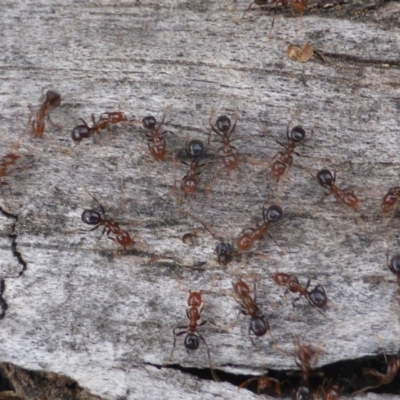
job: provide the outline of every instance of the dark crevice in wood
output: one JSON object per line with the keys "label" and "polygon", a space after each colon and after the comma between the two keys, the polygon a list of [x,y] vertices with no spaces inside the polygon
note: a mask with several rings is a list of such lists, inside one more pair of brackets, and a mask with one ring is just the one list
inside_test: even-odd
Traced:
{"label": "dark crevice in wood", "polygon": [[[385,394],[396,394],[400,393],[400,374],[398,373],[391,383],[377,387],[379,383],[375,378],[370,375],[363,375],[363,368],[373,369],[383,374],[386,372],[387,366],[384,355],[379,355],[375,356],[367,356],[356,359],[346,360],[340,361],[313,369],[309,381],[310,387],[314,393],[321,393],[329,384],[338,383],[342,389],[342,394],[353,394],[368,387],[376,387],[365,391],[365,393],[371,392]],[[255,375],[235,374],[216,369],[216,374],[222,382],[227,382],[238,387],[248,380],[253,379],[245,388],[257,394],[257,378],[264,376],[276,379],[280,382],[282,395],[283,397],[291,396],[299,385],[301,380],[301,374],[300,370],[282,370],[268,369],[268,374],[259,376]],[[211,372],[209,368],[197,368],[183,367],[179,364],[161,365],[145,363],[160,369],[165,368],[172,369],[207,380],[213,380]],[[272,387],[261,392],[269,395],[276,396]],[[398,355],[387,355],[387,361]],[[226,365],[231,368],[240,366]]]}
{"label": "dark crevice in wood", "polygon": [[22,267],[21,271],[18,274],[18,276],[22,276],[24,272],[25,272],[27,268],[27,264],[25,260],[23,258],[17,247],[17,239],[18,235],[16,233],[16,228],[19,218],[19,216],[8,212],[6,211],[1,207],[0,208],[0,212],[5,216],[8,218],[14,219],[14,222],[11,228],[12,233],[7,236],[11,239],[11,249],[13,256],[17,259],[19,263]]}

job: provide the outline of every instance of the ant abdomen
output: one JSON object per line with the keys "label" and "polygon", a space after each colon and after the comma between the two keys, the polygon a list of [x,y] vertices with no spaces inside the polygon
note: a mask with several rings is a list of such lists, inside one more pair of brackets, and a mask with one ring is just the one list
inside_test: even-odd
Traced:
{"label": "ant abdomen", "polygon": [[[324,287],[322,285],[318,284],[315,288],[310,291],[309,291],[308,295],[311,302],[315,307],[322,308],[326,305],[328,300],[327,297]],[[400,268],[400,263],[399,266]]]}
{"label": "ant abdomen", "polygon": [[101,217],[99,213],[93,210],[84,210],[81,217],[83,222],[90,225],[96,225],[100,223],[101,219]]}
{"label": "ant abdomen", "polygon": [[187,155],[191,158],[196,159],[200,158],[204,153],[205,152],[205,148],[204,144],[201,140],[195,139],[190,141],[189,141],[186,146],[186,151]]}
{"label": "ant abdomen", "polygon": [[400,253],[398,254],[393,256],[390,261],[389,265],[388,265],[391,272],[397,275],[400,275]]}
{"label": "ant abdomen", "polygon": [[266,334],[266,333],[269,329],[269,325],[265,318],[256,317],[251,319],[250,324],[250,331],[254,333],[255,336],[260,337]]}
{"label": "ant abdomen", "polygon": [[334,185],[335,179],[335,178],[329,170],[325,169],[321,170],[317,173],[317,179],[320,185],[324,187],[331,187],[333,183]]}
{"label": "ant abdomen", "polygon": [[72,138],[75,142],[78,142],[85,138],[89,138],[91,132],[87,125],[78,125],[72,130],[71,134]]}
{"label": "ant abdomen", "polygon": [[305,130],[300,126],[295,126],[290,132],[289,139],[293,140],[296,143],[298,143],[305,139],[306,134]]}
{"label": "ant abdomen", "polygon": [[189,333],[190,334],[187,334],[184,340],[184,346],[189,350],[194,350],[198,349],[199,345],[199,339],[197,335]]}
{"label": "ant abdomen", "polygon": [[230,118],[225,115],[221,116],[219,116],[216,121],[216,125],[219,131],[224,132],[224,133],[229,131],[231,127],[231,122]]}
{"label": "ant abdomen", "polygon": [[271,205],[266,211],[264,216],[265,220],[269,222],[270,223],[275,223],[279,221],[282,217],[283,215],[283,211],[280,206],[275,205]]}
{"label": "ant abdomen", "polygon": [[142,122],[145,128],[148,129],[154,129],[157,123],[156,118],[152,116],[147,116],[142,119]]}

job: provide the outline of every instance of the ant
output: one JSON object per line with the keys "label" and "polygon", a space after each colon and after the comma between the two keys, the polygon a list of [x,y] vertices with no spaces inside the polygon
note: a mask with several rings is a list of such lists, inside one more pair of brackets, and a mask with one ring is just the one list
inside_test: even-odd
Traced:
{"label": "ant", "polygon": [[237,248],[241,251],[247,251],[251,249],[255,241],[261,240],[265,233],[266,233],[270,226],[275,224],[281,219],[283,215],[283,211],[280,207],[276,205],[272,205],[266,209],[264,204],[263,209],[263,222],[255,228],[249,228],[245,229],[241,232],[236,240],[236,244]]}
{"label": "ant", "polygon": [[222,153],[222,160],[225,167],[229,170],[234,170],[238,168],[239,160],[239,155],[236,147],[231,145],[231,136],[235,129],[237,121],[235,120],[232,126],[230,118],[224,115],[218,117],[214,126],[211,120],[212,116],[209,121],[212,131],[216,133],[221,139],[222,147],[219,148],[217,153]]}
{"label": "ant", "polygon": [[312,346],[300,343],[297,337],[295,340],[295,362],[297,366],[301,369],[301,377],[300,384],[296,391],[293,394],[292,398],[295,400],[312,400],[313,396],[309,386],[309,378],[313,368],[312,368],[311,364],[315,361],[316,357],[316,353]]}
{"label": "ant", "polygon": [[239,385],[238,389],[241,389],[246,387],[250,383],[254,381],[257,381],[257,394],[260,395],[263,390],[268,389],[272,387],[277,395],[281,397],[281,391],[280,384],[279,380],[265,375],[265,376],[251,378]]}
{"label": "ant", "polygon": [[327,303],[328,299],[325,290],[323,286],[319,284],[315,286],[313,290],[308,290],[311,280],[309,278],[305,287],[300,284],[297,276],[279,272],[274,274],[273,274],[272,278],[277,284],[282,286],[286,286],[288,291],[299,294],[299,297],[298,297],[292,301],[293,307],[295,306],[295,302],[302,298],[300,297],[305,297],[311,306],[317,309],[322,315],[326,316],[321,310]]}
{"label": "ant", "polygon": [[337,187],[335,183],[336,179],[336,171],[333,175],[330,171],[326,169],[322,169],[317,174],[317,179],[319,184],[323,187],[330,190],[330,194],[333,194],[336,199],[341,202],[345,205],[351,208],[355,211],[358,204],[359,200],[356,195],[352,190],[348,189],[341,189]]}
{"label": "ant", "polygon": [[383,213],[387,213],[390,211],[397,201],[400,195],[400,186],[396,186],[398,187],[391,187],[388,192],[384,197],[382,200],[382,203]]}
{"label": "ant", "polygon": [[90,232],[95,230],[102,226],[103,230],[99,238],[99,239],[106,233],[108,238],[115,242],[119,244],[125,249],[135,244],[135,242],[127,231],[121,229],[118,223],[106,217],[104,208],[98,200],[93,196],[89,194],[97,203],[100,208],[101,212],[100,213],[92,209],[88,209],[83,211],[81,218],[83,222],[89,225],[93,225],[95,226],[91,229],[87,231]]}
{"label": "ant", "polygon": [[167,131],[160,132],[165,120],[165,114],[164,114],[160,123],[157,124],[156,118],[152,116],[148,116],[142,119],[142,123],[145,129],[147,129],[146,136],[148,140],[148,145],[150,152],[154,159],[158,161],[163,161],[165,157],[166,153],[166,142],[164,138],[167,134],[171,134],[175,135],[173,132]]}
{"label": "ant", "polygon": [[337,383],[330,383],[324,391],[324,395],[323,400],[340,400],[340,396],[342,391],[342,387]]}
{"label": "ant", "polygon": [[[304,140],[306,136],[305,130],[300,126],[296,126],[289,132],[289,125],[288,125],[286,134],[287,138],[287,144],[284,144],[280,141],[275,139],[278,144],[285,148],[274,156],[276,159],[272,165],[271,170],[272,175],[278,182],[287,169],[288,171],[293,162],[293,154],[300,156],[300,154],[295,151],[296,146]],[[311,136],[314,135],[312,131]]]}
{"label": "ant", "polygon": [[393,256],[389,263],[389,256],[387,253],[387,261],[388,267],[393,274],[396,275],[397,279],[397,283],[399,287],[399,291],[400,289],[400,253],[398,254]]}
{"label": "ant", "polygon": [[364,368],[362,371],[364,375],[372,375],[378,380],[379,384],[374,386],[370,386],[362,389],[354,394],[361,393],[371,389],[375,389],[381,387],[379,386],[390,384],[393,380],[397,374],[397,373],[400,368],[400,350],[396,356],[392,356],[388,361],[385,351],[384,353],[384,357],[386,364],[386,372],[382,373],[375,369],[368,368]]}
{"label": "ant", "polygon": [[20,157],[21,156],[13,153],[9,153],[0,159],[0,179],[1,179],[7,174],[8,170],[8,168],[16,162]]}
{"label": "ant", "polygon": [[214,251],[215,254],[217,254],[217,262],[221,265],[225,266],[232,261],[234,257],[237,253],[234,249],[231,243],[224,242],[222,238],[214,232],[206,222],[194,215],[185,210],[181,210],[181,212],[191,217],[200,223],[211,235],[214,239],[219,241]]}
{"label": "ant", "polygon": [[176,340],[178,336],[185,335],[184,342],[185,348],[189,350],[197,350],[201,340],[206,346],[210,369],[214,380],[219,381],[219,380],[212,366],[209,347],[205,339],[201,334],[197,332],[198,327],[204,326],[207,322],[214,324],[211,320],[204,320],[200,322],[203,305],[202,294],[207,292],[203,290],[197,291],[189,290],[187,302],[189,308],[186,311],[187,318],[189,319],[189,325],[183,326],[176,326],[173,330],[173,347],[170,356],[171,360],[176,346]]}
{"label": "ant", "polygon": [[34,137],[40,138],[43,136],[45,127],[45,118],[48,117],[49,110],[57,108],[61,103],[61,95],[57,92],[52,90],[48,90],[45,95],[45,99],[41,105],[39,110],[36,116],[32,121],[32,125],[33,133]]}
{"label": "ant", "polygon": [[191,195],[195,193],[197,189],[200,182],[200,175],[201,173],[200,168],[206,164],[200,164],[200,159],[204,156],[205,152],[205,148],[204,143],[200,140],[195,139],[187,142],[185,148],[187,156],[191,159],[190,165],[183,161],[181,161],[184,165],[189,165],[189,169],[188,173],[184,176],[181,182],[181,190],[183,190],[186,195]]}
{"label": "ant", "polygon": [[100,115],[98,122],[97,120],[96,122],[94,114],[91,115],[92,123],[91,128],[83,119],[79,119],[83,122],[83,124],[75,126],[71,133],[72,138],[75,142],[79,142],[83,139],[89,138],[93,133],[100,131],[106,128],[111,124],[116,124],[120,122],[127,121],[125,113],[121,112],[105,112]]}
{"label": "ant", "polygon": [[[277,9],[277,5],[280,4],[284,7],[288,7],[290,5],[293,11],[300,13],[304,13],[307,10],[308,0],[274,0],[275,5],[274,8],[274,14],[273,19],[271,25],[271,31],[274,25]],[[262,8],[260,9],[267,9],[267,4],[271,1],[267,0],[253,0],[243,14],[241,18],[242,20],[245,15],[251,8],[254,3]]]}
{"label": "ant", "polygon": [[236,282],[231,282],[236,296],[236,300],[240,306],[240,312],[245,315],[249,315],[251,317],[248,330],[248,335],[254,346],[255,344],[250,334],[253,333],[256,337],[260,337],[266,334],[270,329],[268,321],[265,315],[261,315],[259,308],[256,303],[256,284],[254,281],[254,293],[252,298],[250,292],[250,287],[242,280],[240,279]]}

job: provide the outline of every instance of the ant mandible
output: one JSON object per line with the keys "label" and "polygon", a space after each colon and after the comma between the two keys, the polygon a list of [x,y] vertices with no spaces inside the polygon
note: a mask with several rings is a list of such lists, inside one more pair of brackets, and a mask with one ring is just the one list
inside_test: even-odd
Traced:
{"label": "ant mandible", "polygon": [[199,222],[210,234],[214,239],[219,241],[214,251],[215,254],[217,254],[217,262],[221,265],[225,266],[233,260],[233,257],[238,254],[233,247],[233,245],[224,241],[222,237],[215,233],[207,223],[198,217],[192,214],[187,211],[182,209],[181,212],[189,216]]}
{"label": "ant mandible", "polygon": [[234,131],[236,127],[237,119],[236,121],[236,117],[232,126],[230,118],[225,115],[222,115],[217,118],[215,125],[214,126],[211,120],[211,116],[209,121],[212,131],[216,133],[220,137],[222,145],[223,146],[218,149],[218,153],[222,153],[222,158],[224,166],[229,170],[233,170],[238,168],[239,162],[239,155],[236,147],[231,145],[231,136]]}
{"label": "ant mandible", "polygon": [[106,128],[111,124],[116,124],[120,122],[127,121],[125,113],[121,112],[103,112],[100,116],[97,122],[93,113],[91,116],[92,124],[91,128],[83,119],[80,119],[83,124],[74,127],[71,133],[72,138],[75,142],[79,142],[83,139],[89,138],[93,133],[98,132]]}
{"label": "ant mandible", "polygon": [[189,319],[189,325],[183,326],[176,326],[173,330],[173,347],[170,356],[171,360],[176,346],[176,340],[178,336],[185,335],[184,342],[185,348],[189,350],[197,350],[201,340],[206,347],[210,369],[214,380],[219,381],[212,366],[209,347],[205,339],[202,334],[198,333],[197,329],[208,322],[213,323],[211,320],[204,320],[200,322],[203,306],[202,293],[207,292],[202,290],[196,291],[189,290],[187,302],[189,308],[186,311],[187,318]]}
{"label": "ant mandible", "polygon": [[326,316],[321,310],[327,303],[327,296],[325,290],[323,286],[319,284],[315,286],[313,290],[308,290],[311,280],[309,278],[305,287],[300,284],[297,276],[285,273],[279,273],[279,272],[272,275],[272,279],[279,285],[287,287],[287,291],[294,293],[298,293],[299,295],[292,303],[294,308],[296,302],[304,296],[311,306],[317,309],[322,315]]}
{"label": "ant mandible", "polygon": [[383,213],[386,213],[390,211],[397,201],[400,195],[400,186],[396,186],[398,187],[391,187],[388,192],[384,197],[382,200],[382,205]]}
{"label": "ant mandible", "polygon": [[286,134],[287,138],[287,144],[285,144],[280,141],[275,139],[277,143],[285,149],[278,153],[273,157],[277,159],[272,163],[271,172],[272,176],[276,178],[277,183],[282,176],[291,166],[293,162],[293,154],[300,156],[300,154],[295,151],[296,146],[304,140],[306,136],[305,130],[300,126],[296,126],[291,130],[289,132],[289,127],[288,125]]}
{"label": "ant mandible", "polygon": [[345,205],[351,208],[355,211],[359,201],[357,197],[353,191],[349,189],[341,189],[337,187],[335,183],[336,179],[336,171],[333,175],[328,169],[322,169],[317,174],[317,179],[319,184],[323,187],[330,190],[330,194],[333,194],[336,199],[341,202]]}
{"label": "ant mandible", "polygon": [[135,242],[127,231],[121,229],[118,223],[106,217],[104,208],[100,202],[93,196],[89,194],[97,203],[101,211],[100,213],[92,209],[87,209],[83,211],[81,218],[83,222],[89,225],[95,225],[92,229],[84,231],[86,232],[90,232],[95,230],[102,226],[103,230],[99,238],[99,239],[106,233],[108,238],[115,242],[119,244],[125,249],[128,247],[133,246]]}
{"label": "ant mandible", "polygon": [[263,209],[263,222],[255,228],[249,228],[245,229],[241,232],[236,240],[236,244],[237,248],[241,251],[247,251],[251,249],[255,241],[261,240],[265,233],[266,233],[270,226],[275,224],[281,219],[283,215],[283,211],[280,207],[276,205],[272,205],[266,209],[264,204]]}
{"label": "ant mandible", "polygon": [[201,173],[200,168],[206,164],[200,164],[200,159],[204,156],[205,152],[205,146],[201,140],[195,139],[187,142],[185,149],[187,155],[191,160],[190,165],[183,161],[181,161],[184,165],[189,165],[189,170],[187,174],[183,177],[181,184],[181,190],[183,190],[186,195],[191,195],[195,193],[197,189],[200,182],[200,175]]}
{"label": "ant mandible", "polygon": [[236,282],[231,282],[236,296],[235,300],[237,301],[240,306],[240,312],[245,315],[249,315],[251,317],[248,330],[248,335],[254,346],[255,344],[251,336],[252,332],[256,337],[260,337],[266,334],[270,329],[268,321],[265,315],[261,315],[259,308],[256,303],[256,284],[254,281],[254,289],[253,298],[251,295],[249,286],[242,280],[240,279]]}
{"label": "ant mandible", "polygon": [[165,114],[164,114],[160,123],[157,123],[156,118],[152,116],[148,116],[142,119],[143,128],[147,129],[146,136],[148,141],[148,145],[150,152],[154,159],[158,161],[163,161],[165,157],[166,153],[166,142],[164,137],[168,134],[175,134],[169,131],[165,131],[161,132],[161,129],[164,123],[165,118]]}
{"label": "ant mandible", "polygon": [[33,133],[34,137],[40,138],[43,136],[45,127],[45,118],[48,117],[49,110],[57,108],[61,103],[61,95],[57,92],[52,90],[48,90],[45,95],[45,99],[41,105],[39,110],[37,114],[32,121],[32,125]]}

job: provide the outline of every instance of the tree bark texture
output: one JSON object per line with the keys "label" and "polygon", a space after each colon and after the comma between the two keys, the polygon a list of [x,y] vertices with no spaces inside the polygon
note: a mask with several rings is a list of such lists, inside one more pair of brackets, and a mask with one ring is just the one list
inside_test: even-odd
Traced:
{"label": "tree bark texture", "polygon": [[[399,217],[382,216],[381,201],[389,187],[400,185],[399,133],[400,109],[400,4],[394,1],[322,2],[310,2],[310,10],[301,17],[280,6],[271,31],[274,9],[262,10],[256,5],[240,20],[248,0],[81,1],[4,1],[2,5],[0,46],[1,54],[1,123],[2,157],[11,151],[21,156],[2,179],[0,247],[4,318],[0,322],[0,361],[8,372],[11,364],[30,371],[59,374],[75,381],[90,398],[115,399],[254,399],[257,395],[226,382],[216,382],[194,377],[183,368],[209,368],[204,342],[193,352],[185,351],[181,335],[171,360],[173,327],[186,324],[187,290],[211,290],[203,295],[203,317],[216,322],[199,328],[209,346],[214,368],[231,374],[260,375],[268,370],[297,369],[292,356],[295,338],[319,349],[316,366],[373,355],[382,347],[389,353],[396,353],[400,337],[398,286],[386,260],[400,250]],[[168,157],[163,163],[151,158],[143,130],[131,122],[118,124],[76,144],[70,134],[73,127],[105,111],[124,111],[130,121],[152,115],[160,120],[165,111],[165,129],[174,133],[167,135]],[[230,243],[245,228],[261,222],[263,204],[280,204],[285,218],[253,250],[226,266],[219,266],[213,253],[217,242],[200,223],[180,211],[185,210],[207,222],[214,231]],[[241,278],[257,291],[257,301],[267,317],[272,332],[251,342],[248,336],[249,317],[242,314],[236,322],[239,308],[233,297],[232,282]],[[137,244],[124,251],[105,235],[98,241],[102,228],[87,233],[80,217],[84,209],[99,209],[89,192],[101,202],[107,215],[131,233]],[[271,281],[274,272],[295,273],[303,285],[312,277],[311,286],[323,283],[329,299],[325,318],[302,299],[292,306],[295,295]],[[211,133],[209,119],[225,114],[237,121],[234,144],[240,155],[240,169],[229,172],[223,169],[216,135]],[[311,139],[299,145],[291,167],[278,183],[269,175],[274,156],[283,149],[275,140],[285,143],[287,126],[302,125]],[[192,196],[181,196],[180,182],[188,170],[184,147],[188,139],[201,139],[208,145],[198,191]],[[361,201],[356,212],[326,194],[314,176],[324,167],[336,172],[336,185],[353,189]],[[42,139],[34,138],[28,121],[38,110],[44,94],[49,88],[61,92],[62,104],[52,112]],[[285,55],[288,44],[303,46],[308,41],[318,54],[304,64]],[[13,386],[20,398],[62,398],[37,391],[18,390]],[[190,247],[182,242],[183,234],[195,231],[196,243]],[[369,393],[369,399],[392,398]],[[162,367],[165,362],[174,364],[175,368]]]}

